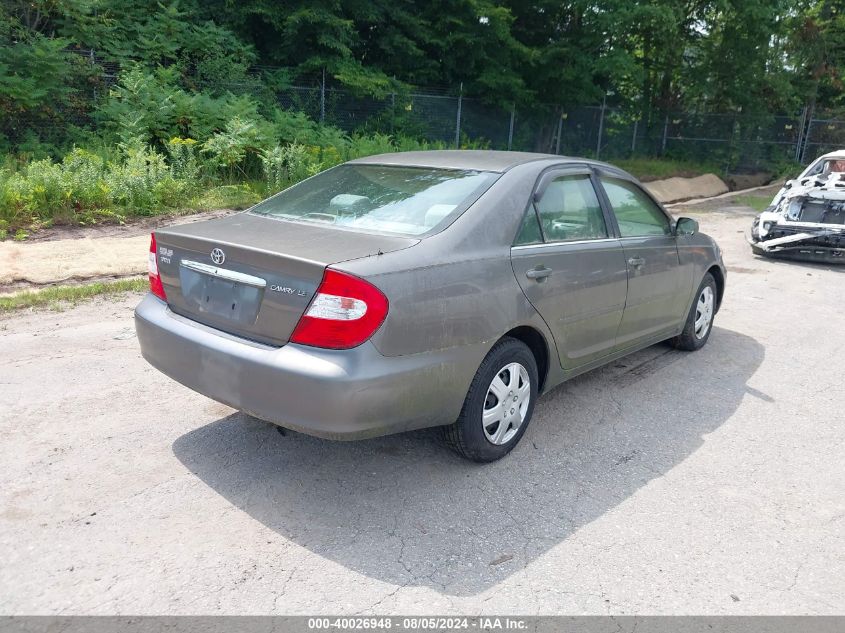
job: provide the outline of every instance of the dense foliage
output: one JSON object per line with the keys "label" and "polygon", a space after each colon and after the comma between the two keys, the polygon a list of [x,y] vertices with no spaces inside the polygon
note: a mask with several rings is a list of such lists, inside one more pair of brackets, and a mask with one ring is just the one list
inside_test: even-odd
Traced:
{"label": "dense foliage", "polygon": [[[838,0],[430,0],[6,0],[0,4],[0,155],[8,155],[0,172],[0,234],[43,222],[92,220],[177,207],[246,202],[353,155],[426,145],[417,129],[403,123],[401,108],[388,121],[373,116],[351,135],[279,106],[278,94],[302,76],[325,76],[358,96],[379,98],[407,92],[411,85],[435,86],[508,108],[553,104],[559,108],[607,100],[652,126],[673,110],[754,115],[799,111],[803,106],[845,110],[845,6]],[[209,195],[223,195],[223,201],[208,201]]]}

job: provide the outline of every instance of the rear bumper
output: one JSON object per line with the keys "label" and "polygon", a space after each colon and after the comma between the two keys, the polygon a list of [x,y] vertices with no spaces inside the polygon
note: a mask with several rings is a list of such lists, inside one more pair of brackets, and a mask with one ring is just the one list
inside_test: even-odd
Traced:
{"label": "rear bumper", "polygon": [[385,357],[369,342],[351,350],[323,350],[289,343],[281,348],[269,347],[227,334],[176,315],[164,303],[149,293],[135,309],[136,329],[143,357],[163,373],[195,391],[261,419],[308,434],[334,439],[356,439],[451,423],[458,417],[471,380],[487,350],[482,346],[471,346],[408,356]]}

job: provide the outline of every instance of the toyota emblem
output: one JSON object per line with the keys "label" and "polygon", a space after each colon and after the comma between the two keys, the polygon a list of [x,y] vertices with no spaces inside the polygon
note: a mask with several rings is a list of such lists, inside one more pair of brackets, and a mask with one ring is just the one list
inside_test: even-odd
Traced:
{"label": "toyota emblem", "polygon": [[215,264],[220,265],[224,263],[225,259],[225,253],[221,248],[217,247],[212,250],[210,255],[212,260]]}

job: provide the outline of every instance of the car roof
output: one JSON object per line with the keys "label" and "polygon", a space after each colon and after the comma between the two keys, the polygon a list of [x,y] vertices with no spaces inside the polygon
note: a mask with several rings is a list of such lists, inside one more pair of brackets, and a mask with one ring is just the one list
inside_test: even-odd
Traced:
{"label": "car roof", "polygon": [[845,150],[837,150],[832,152],[825,154],[821,156],[816,160],[836,158],[834,159],[845,159]]}
{"label": "car roof", "polygon": [[371,164],[399,166],[441,168],[448,169],[462,169],[499,172],[504,172],[520,164],[542,160],[555,160],[562,163],[570,162],[582,164],[595,162],[582,159],[576,159],[558,155],[526,152],[482,150],[436,150],[434,151],[418,151],[389,153],[363,157],[348,162],[352,164]]}

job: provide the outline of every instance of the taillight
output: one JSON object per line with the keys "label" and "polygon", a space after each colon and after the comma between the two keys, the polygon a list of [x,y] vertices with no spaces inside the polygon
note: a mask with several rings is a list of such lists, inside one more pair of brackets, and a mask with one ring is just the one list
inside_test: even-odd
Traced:
{"label": "taillight", "polygon": [[330,349],[348,349],[358,346],[370,338],[384,321],[388,311],[388,300],[381,291],[371,284],[359,278],[327,268],[319,287],[307,310],[298,323],[290,339],[294,343]]}
{"label": "taillight", "polygon": [[158,269],[157,258],[157,246],[155,234],[151,232],[151,237],[148,261],[149,283],[151,292],[162,300],[167,301],[166,295]]}

